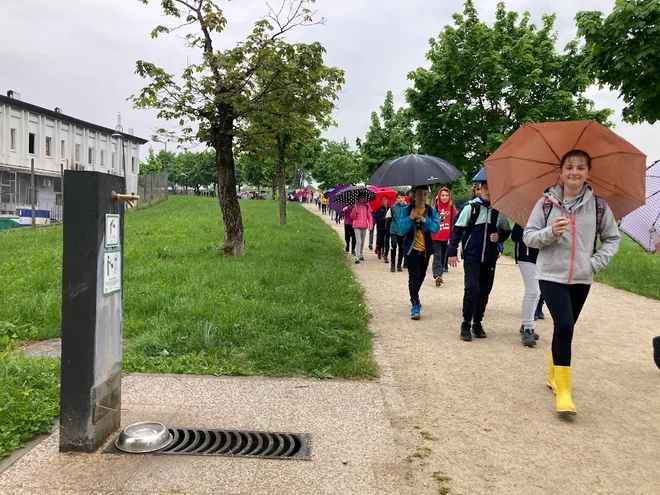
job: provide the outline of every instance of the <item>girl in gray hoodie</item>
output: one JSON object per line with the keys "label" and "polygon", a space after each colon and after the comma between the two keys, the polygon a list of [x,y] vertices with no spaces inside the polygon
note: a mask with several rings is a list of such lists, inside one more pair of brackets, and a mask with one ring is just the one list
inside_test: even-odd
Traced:
{"label": "girl in gray hoodie", "polygon": [[[548,189],[532,211],[523,235],[523,241],[528,246],[539,250],[536,266],[536,274],[543,297],[553,318],[554,330],[547,383],[556,395],[556,411],[561,414],[576,414],[571,393],[571,347],[574,328],[588,295],[593,276],[606,267],[618,249],[620,238],[618,226],[610,209],[602,198],[596,197],[587,182],[591,165],[591,157],[581,149],[568,152],[562,159],[559,174],[560,183]],[[601,247],[596,250],[596,236],[601,239]]]}

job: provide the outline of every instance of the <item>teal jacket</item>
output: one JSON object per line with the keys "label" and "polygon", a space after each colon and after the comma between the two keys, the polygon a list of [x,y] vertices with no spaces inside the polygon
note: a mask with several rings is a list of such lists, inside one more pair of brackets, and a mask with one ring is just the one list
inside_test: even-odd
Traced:
{"label": "teal jacket", "polygon": [[405,202],[402,206],[395,202],[391,207],[391,213],[390,234],[403,235],[404,233],[401,229],[401,221],[404,216],[406,216],[406,211],[408,206]]}

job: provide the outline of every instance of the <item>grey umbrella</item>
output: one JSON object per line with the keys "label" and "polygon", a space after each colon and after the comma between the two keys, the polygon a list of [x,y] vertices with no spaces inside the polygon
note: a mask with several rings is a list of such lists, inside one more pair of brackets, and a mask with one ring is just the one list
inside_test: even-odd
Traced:
{"label": "grey umbrella", "polygon": [[367,184],[380,187],[389,186],[412,185],[414,186],[450,182],[457,179],[463,175],[460,171],[448,162],[440,158],[424,155],[412,154],[395,159],[384,164],[368,179]]}

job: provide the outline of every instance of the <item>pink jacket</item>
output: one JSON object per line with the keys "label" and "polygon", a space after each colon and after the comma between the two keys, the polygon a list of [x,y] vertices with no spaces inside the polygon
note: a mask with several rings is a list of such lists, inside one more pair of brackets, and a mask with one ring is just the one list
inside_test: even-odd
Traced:
{"label": "pink jacket", "polygon": [[351,217],[353,220],[353,225],[352,223],[354,229],[364,229],[371,230],[373,224],[373,220],[372,216],[371,209],[368,204],[362,204],[353,208],[353,210],[351,213]]}

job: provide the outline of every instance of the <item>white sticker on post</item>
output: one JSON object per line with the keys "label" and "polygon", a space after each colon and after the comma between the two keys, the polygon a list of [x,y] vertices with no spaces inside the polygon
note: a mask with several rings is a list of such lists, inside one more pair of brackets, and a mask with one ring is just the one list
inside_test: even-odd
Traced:
{"label": "white sticker on post", "polygon": [[105,246],[106,248],[119,246],[120,232],[120,216],[117,214],[106,214],[105,227]]}
{"label": "white sticker on post", "polygon": [[121,251],[104,252],[103,275],[103,296],[108,295],[121,290]]}

